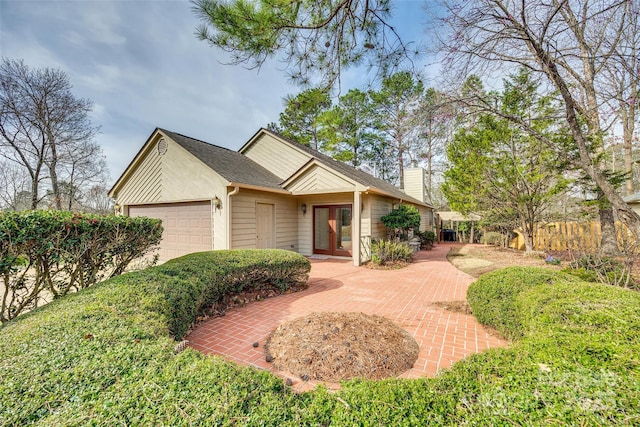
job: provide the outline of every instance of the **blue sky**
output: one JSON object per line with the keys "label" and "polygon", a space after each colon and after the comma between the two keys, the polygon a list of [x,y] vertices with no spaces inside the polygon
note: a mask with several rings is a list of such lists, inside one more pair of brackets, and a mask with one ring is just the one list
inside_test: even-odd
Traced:
{"label": "blue sky", "polygon": [[[300,89],[288,82],[281,64],[276,61],[269,62],[258,71],[223,64],[227,57],[223,52],[194,37],[195,26],[199,23],[187,0],[103,0],[81,1],[0,0],[0,55],[12,59],[23,59],[30,67],[57,67],[68,73],[76,96],[90,99],[95,103],[92,119],[93,124],[102,127],[97,140],[103,148],[111,171],[111,184],[121,173],[155,127],[161,127],[231,149],[238,149],[262,126],[277,120],[282,107],[282,98],[289,93],[297,93]],[[398,0],[396,4],[395,24],[407,40],[419,39],[425,42],[423,23],[426,17],[421,0]],[[342,91],[363,84],[363,70],[347,72]]]}

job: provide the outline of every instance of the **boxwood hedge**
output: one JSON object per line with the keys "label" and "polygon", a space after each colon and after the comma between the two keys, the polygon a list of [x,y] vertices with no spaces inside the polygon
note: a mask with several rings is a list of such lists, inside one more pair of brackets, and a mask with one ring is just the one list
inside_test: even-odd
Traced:
{"label": "boxwood hedge", "polygon": [[[483,276],[469,289],[469,302],[484,322],[496,326],[513,338],[509,348],[491,350],[469,357],[432,379],[371,381],[355,380],[343,383],[343,389],[333,394],[322,388],[310,393],[294,394],[280,380],[266,372],[237,366],[218,357],[206,357],[190,349],[175,355],[172,333],[177,334],[199,308],[232,287],[288,283],[274,279],[262,281],[249,266],[252,253],[196,254],[141,273],[128,274],[64,298],[0,327],[0,425],[247,425],[251,426],[346,425],[372,426],[461,425],[640,425],[640,333],[640,293],[578,281],[560,273],[528,268],[507,269]],[[307,262],[294,254],[274,252],[256,261],[266,266],[271,262],[298,279],[304,279]],[[287,267],[277,259],[281,256],[301,268]]]}

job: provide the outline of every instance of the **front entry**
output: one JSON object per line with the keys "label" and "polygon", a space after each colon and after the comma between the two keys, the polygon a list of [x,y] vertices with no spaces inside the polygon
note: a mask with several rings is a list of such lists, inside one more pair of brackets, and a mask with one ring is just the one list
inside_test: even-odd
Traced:
{"label": "front entry", "polygon": [[352,237],[351,233],[352,211],[352,205],[331,205],[329,206],[315,206],[313,211],[314,230],[314,247],[313,252],[317,254],[322,254],[340,256],[352,256]]}

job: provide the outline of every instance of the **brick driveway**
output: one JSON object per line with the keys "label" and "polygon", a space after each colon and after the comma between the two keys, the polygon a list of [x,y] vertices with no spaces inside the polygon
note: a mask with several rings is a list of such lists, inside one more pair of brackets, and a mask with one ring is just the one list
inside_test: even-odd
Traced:
{"label": "brick driveway", "polygon": [[[229,310],[225,316],[211,319],[201,324],[187,337],[191,347],[207,354],[221,355],[237,363],[272,370],[270,364],[265,362],[263,345],[270,332],[285,321],[315,312],[329,311],[338,312],[359,312],[384,316],[394,321],[414,336],[420,347],[420,353],[412,369],[405,372],[401,377],[410,378],[435,375],[437,371],[471,354],[495,347],[505,346],[506,342],[488,333],[472,316],[453,312],[434,306],[433,302],[464,300],[468,286],[474,279],[451,265],[445,257],[452,245],[438,244],[430,251],[419,252],[414,263],[402,270],[373,270],[363,267],[355,267],[350,260],[311,260],[312,264],[308,290],[250,303],[246,306]],[[257,349],[251,345],[255,342],[261,343]]]}

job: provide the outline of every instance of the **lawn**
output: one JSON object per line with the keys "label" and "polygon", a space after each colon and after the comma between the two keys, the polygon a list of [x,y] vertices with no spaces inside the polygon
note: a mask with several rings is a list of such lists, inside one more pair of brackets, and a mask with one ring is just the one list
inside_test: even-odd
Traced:
{"label": "lawn", "polygon": [[508,268],[483,275],[469,290],[469,302],[478,319],[513,340],[510,347],[473,355],[432,379],[367,381],[355,380],[344,382],[341,390],[333,394],[322,388],[296,395],[271,373],[236,365],[217,357],[208,357],[190,349],[175,353],[176,342],[202,306],[234,287],[271,282],[286,288],[282,276],[294,281],[304,274],[304,259],[288,258],[274,264],[279,275],[273,276],[267,265],[280,255],[258,260],[265,279],[258,274],[246,280],[252,255],[232,253],[215,259],[208,255],[189,256],[137,273],[130,273],[57,300],[0,327],[0,425],[207,425],[293,426],[304,425],[420,426],[428,425],[639,425],[640,417],[640,293],[586,282],[551,269],[531,267]]}

